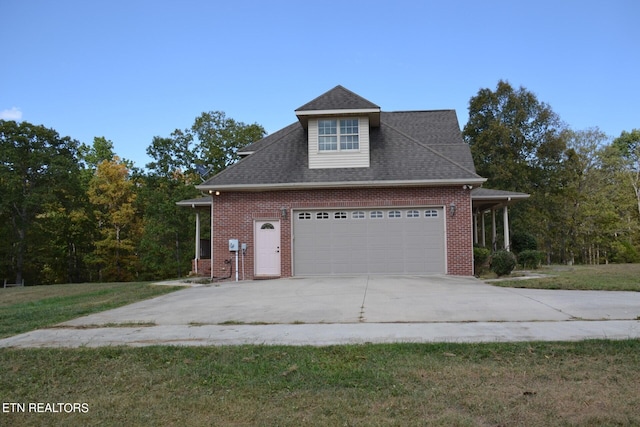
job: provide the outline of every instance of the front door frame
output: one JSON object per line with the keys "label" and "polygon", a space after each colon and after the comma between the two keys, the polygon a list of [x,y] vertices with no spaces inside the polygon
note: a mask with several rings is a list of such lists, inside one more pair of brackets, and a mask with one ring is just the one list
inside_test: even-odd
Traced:
{"label": "front door frame", "polygon": [[[254,276],[259,277],[281,277],[282,268],[281,249],[281,221],[278,219],[261,219],[259,220],[254,220]],[[274,240],[264,240],[264,233],[261,237],[261,228],[265,223],[269,223],[275,226],[273,235],[271,236]],[[259,245],[266,245],[271,247],[261,248]],[[264,259],[267,255],[270,259]]]}

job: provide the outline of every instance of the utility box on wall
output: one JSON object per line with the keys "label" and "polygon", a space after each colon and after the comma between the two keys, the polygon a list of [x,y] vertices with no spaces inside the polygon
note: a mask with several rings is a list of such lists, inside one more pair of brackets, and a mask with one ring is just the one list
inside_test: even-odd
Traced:
{"label": "utility box on wall", "polygon": [[238,252],[239,248],[239,243],[238,239],[229,239],[229,251],[232,252]]}

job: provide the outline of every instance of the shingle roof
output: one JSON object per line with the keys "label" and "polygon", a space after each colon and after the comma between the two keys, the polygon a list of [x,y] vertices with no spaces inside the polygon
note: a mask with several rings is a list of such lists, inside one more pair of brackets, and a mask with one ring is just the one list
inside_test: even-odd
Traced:
{"label": "shingle roof", "polygon": [[457,182],[480,183],[485,180],[476,174],[469,146],[463,140],[454,109],[437,111],[381,112],[381,126],[370,129],[370,168],[308,169],[307,134],[300,122],[296,122],[241,150],[253,153],[208,180],[197,188],[204,190],[231,188],[238,189],[315,187],[350,185],[400,185]]}
{"label": "shingle roof", "polygon": [[295,110],[297,112],[317,110],[353,109],[369,109],[374,108],[379,109],[380,107],[360,96],[352,92],[340,85],[339,85]]}

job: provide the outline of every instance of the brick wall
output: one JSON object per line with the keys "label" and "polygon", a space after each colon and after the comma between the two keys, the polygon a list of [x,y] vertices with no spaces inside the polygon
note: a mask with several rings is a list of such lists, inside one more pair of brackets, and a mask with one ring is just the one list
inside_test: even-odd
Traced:
{"label": "brick wall", "polygon": [[[235,255],[228,251],[228,239],[235,238],[248,245],[248,252],[244,259],[245,280],[253,279],[254,265],[254,251],[253,228],[255,220],[279,220],[281,227],[281,253],[282,277],[290,277],[292,273],[292,209],[303,208],[358,208],[426,206],[444,206],[446,214],[447,274],[469,276],[473,274],[472,215],[470,192],[460,186],[445,187],[385,188],[357,189],[336,189],[305,191],[300,190],[263,192],[224,192],[213,198],[214,277],[228,277],[230,265],[235,266]],[[209,273],[209,260],[201,260],[199,274]],[[450,214],[450,206],[453,202],[457,208],[454,216]],[[286,218],[282,218],[282,207],[287,211]],[[231,260],[231,264],[224,261]]]}

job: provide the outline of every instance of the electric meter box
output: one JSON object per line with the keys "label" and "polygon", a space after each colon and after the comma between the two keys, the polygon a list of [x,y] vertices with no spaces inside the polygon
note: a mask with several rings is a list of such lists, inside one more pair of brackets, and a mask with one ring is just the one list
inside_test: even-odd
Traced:
{"label": "electric meter box", "polygon": [[239,248],[239,243],[238,239],[229,239],[229,251],[232,252],[238,252]]}

